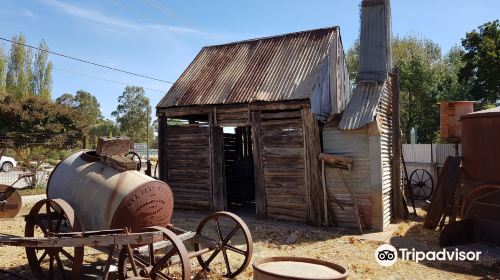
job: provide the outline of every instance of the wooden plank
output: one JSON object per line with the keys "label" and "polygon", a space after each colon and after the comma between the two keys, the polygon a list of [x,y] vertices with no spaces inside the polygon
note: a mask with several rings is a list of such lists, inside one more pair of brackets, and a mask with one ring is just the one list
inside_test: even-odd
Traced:
{"label": "wooden plank", "polygon": [[167,133],[166,135],[167,127],[167,121],[165,116],[159,116],[158,119],[158,167],[159,175],[158,173],[159,180],[164,181],[162,182],[167,182],[168,178],[167,171],[167,157],[168,159],[167,150]]}
{"label": "wooden plank", "polygon": [[263,120],[272,119],[280,119],[301,118],[301,111],[299,110],[295,110],[291,111],[273,112],[266,112],[261,114]]}
{"label": "wooden plank", "polygon": [[254,165],[255,192],[256,206],[256,214],[257,218],[262,219],[266,219],[266,200],[265,185],[263,169],[262,151],[261,132],[261,117],[259,111],[251,112],[251,117],[252,125],[251,130],[252,140],[252,149]]}
{"label": "wooden plank", "polygon": [[321,226],[323,214],[322,208],[323,202],[323,196],[321,184],[321,178],[319,162],[320,149],[319,129],[317,121],[308,107],[302,110],[303,125],[304,129],[304,142],[305,176],[306,187],[308,194],[308,221],[315,226]]}
{"label": "wooden plank", "polygon": [[222,127],[212,125],[210,134],[211,140],[210,139],[212,156],[211,154],[212,164],[211,163],[212,177],[212,197],[213,211],[223,211],[227,209],[225,196],[226,192],[225,179],[224,154],[224,144],[223,131]]}

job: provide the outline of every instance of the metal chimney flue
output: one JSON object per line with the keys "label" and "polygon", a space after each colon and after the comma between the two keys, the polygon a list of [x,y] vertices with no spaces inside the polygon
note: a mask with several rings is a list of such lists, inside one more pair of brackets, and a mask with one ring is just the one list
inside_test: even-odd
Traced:
{"label": "metal chimney flue", "polygon": [[389,0],[362,0],[361,22],[359,76],[359,80],[384,81],[387,77],[387,73],[391,71],[392,67],[391,32],[391,13]]}

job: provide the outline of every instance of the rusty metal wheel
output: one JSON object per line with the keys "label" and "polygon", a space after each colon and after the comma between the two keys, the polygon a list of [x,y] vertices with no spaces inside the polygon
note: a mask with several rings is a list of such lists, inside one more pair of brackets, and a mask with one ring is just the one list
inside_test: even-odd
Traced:
{"label": "rusty metal wheel", "polygon": [[171,231],[162,227],[148,227],[140,232],[162,231],[164,238],[163,246],[158,243],[147,245],[147,250],[142,247],[132,249],[128,246],[124,246],[121,251],[118,262],[118,279],[172,279],[191,280],[191,267],[188,252],[181,240]]}
{"label": "rusty metal wheel", "polygon": [[204,218],[200,223],[196,231],[194,247],[196,251],[209,249],[205,255],[197,256],[197,260],[204,270],[215,272],[227,278],[233,278],[242,272],[248,265],[251,259],[253,250],[253,244],[252,237],[248,228],[241,218],[236,215],[229,212],[216,212]]}
{"label": "rusty metal wheel", "polygon": [[138,153],[131,151],[126,154],[126,157],[132,160],[137,162],[137,171],[140,171],[142,167],[142,161],[140,155]]}
{"label": "rusty metal wheel", "polygon": [[[84,253],[84,247],[40,248],[26,247],[26,253],[31,270],[35,277],[39,279],[78,279],[82,268]],[[26,218],[25,237],[48,237],[60,233],[80,231],[80,226],[72,208],[68,203],[61,199],[45,199],[35,204],[30,211]]]}
{"label": "rusty metal wheel", "polygon": [[[7,218],[12,218],[16,216],[19,212],[22,206],[22,198],[17,190],[13,190],[7,185],[0,184],[0,219]],[[5,196],[9,196],[6,198],[5,200]]]}
{"label": "rusty metal wheel", "polygon": [[425,200],[429,199],[432,195],[434,188],[434,183],[433,179],[431,175],[427,170],[421,169],[415,169],[410,176],[410,181],[413,198],[417,200]]}

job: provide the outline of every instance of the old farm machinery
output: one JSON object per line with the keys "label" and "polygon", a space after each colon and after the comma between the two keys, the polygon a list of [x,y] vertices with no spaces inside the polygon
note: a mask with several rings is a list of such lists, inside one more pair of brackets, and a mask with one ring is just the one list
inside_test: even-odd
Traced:
{"label": "old farm machinery", "polygon": [[252,237],[246,224],[237,216],[228,212],[217,212],[209,215],[202,220],[194,232],[175,227],[170,222],[173,211],[173,193],[166,183],[156,180],[137,171],[136,161],[126,159],[125,155],[128,150],[127,143],[114,139],[113,149],[120,145],[126,146],[125,153],[119,149],[111,154],[98,146],[98,151],[81,151],[73,154],[58,164],[50,176],[47,191],[47,199],[40,201],[34,205],[26,217],[25,237],[0,235],[0,244],[25,247],[29,265],[35,277],[42,279],[81,279],[84,260],[84,246],[95,248],[107,254],[107,260],[102,271],[104,280],[108,278],[110,268],[114,262],[114,256],[118,254],[118,279],[191,279],[191,258],[195,258],[203,270],[219,274],[224,277],[233,278],[244,270],[250,262],[253,248]]}

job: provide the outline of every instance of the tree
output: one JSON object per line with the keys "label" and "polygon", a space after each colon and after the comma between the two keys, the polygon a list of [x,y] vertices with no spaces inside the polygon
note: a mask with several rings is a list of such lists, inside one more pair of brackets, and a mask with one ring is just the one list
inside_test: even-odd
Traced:
{"label": "tree", "polygon": [[97,139],[100,137],[107,137],[118,136],[120,135],[120,131],[118,126],[112,121],[107,119],[103,119],[105,120],[102,120],[98,123],[90,128],[89,135],[89,142],[92,147],[94,147],[97,143]]}
{"label": "tree", "polygon": [[[149,100],[145,95],[144,89],[141,87],[131,86],[127,86],[122,94],[118,99],[118,105],[116,110],[111,113],[116,119],[117,123],[119,124],[120,130],[123,134],[129,137],[136,142],[146,142],[148,136],[147,132],[148,126],[151,126],[149,113],[151,112],[151,108]],[[148,132],[150,132],[149,139],[152,140],[153,129],[150,127]]]}
{"label": "tree", "polygon": [[494,21],[485,23],[476,30],[466,33],[466,37],[461,41],[465,51],[463,58],[464,65],[459,74],[460,82],[470,86],[470,95],[476,100],[480,101],[481,108],[491,104],[495,104],[500,98],[500,24],[498,19]]}
{"label": "tree", "polygon": [[6,87],[5,82],[7,70],[7,59],[4,48],[1,45],[0,48],[0,101],[6,94]]}
{"label": "tree", "polygon": [[48,46],[44,40],[42,40],[39,45],[39,50],[35,55],[35,59],[33,65],[33,78],[32,76],[34,90],[34,94],[47,99],[51,99],[52,77],[52,62],[48,61]]}
{"label": "tree", "polygon": [[102,120],[102,115],[99,102],[98,103],[97,98],[90,93],[82,90],[78,90],[74,96],[70,93],[66,93],[57,98],[55,102],[62,105],[75,109],[81,112],[81,116],[84,120],[84,122],[88,128],[99,123],[100,120]]}
{"label": "tree", "polygon": [[[448,76],[443,76],[439,73],[448,66],[444,65],[440,47],[435,43],[428,39],[417,36],[408,36],[406,37],[395,37],[392,43],[393,57],[394,65],[399,69],[400,79],[400,87],[401,96],[400,100],[401,112],[401,127],[403,131],[403,141],[410,139],[411,128],[415,127],[418,132],[420,141],[430,143],[435,137],[435,132],[439,126],[439,109],[437,104],[441,95],[446,95],[442,92],[452,95],[457,93],[447,93],[448,90],[455,90],[450,86],[441,85],[445,81],[453,85],[453,70],[446,72]],[[347,62],[350,76],[357,80],[359,68],[359,39],[347,53]],[[455,52],[449,52],[450,61],[455,61]]]}
{"label": "tree", "polygon": [[[2,121],[0,128],[0,146],[12,149],[15,151],[17,158],[27,166],[35,170],[45,161],[49,154],[56,150],[69,149],[77,147],[82,136],[85,131],[85,126],[80,117],[80,113],[73,109],[53,102],[40,97],[29,97],[22,99],[17,98],[13,96],[9,96],[0,102],[0,118]],[[31,161],[36,161],[36,164],[32,164]]]}
{"label": "tree", "polygon": [[26,38],[21,34],[18,36],[14,36],[12,39],[13,42],[11,46],[10,54],[10,58],[8,62],[8,68],[6,78],[6,88],[8,93],[20,97],[28,96],[33,94],[32,71],[31,67],[32,61],[32,51],[24,46],[26,43]]}

